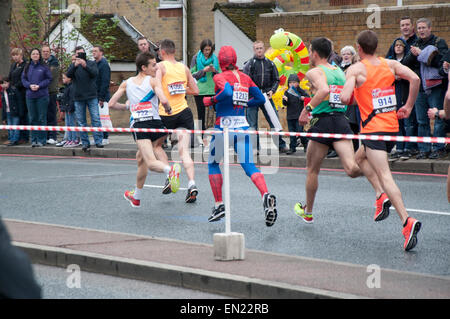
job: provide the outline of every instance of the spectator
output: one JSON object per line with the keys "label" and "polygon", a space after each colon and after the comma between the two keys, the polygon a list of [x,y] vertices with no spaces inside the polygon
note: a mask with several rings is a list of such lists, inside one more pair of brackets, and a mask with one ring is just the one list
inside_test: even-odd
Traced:
{"label": "spectator", "polygon": [[[42,53],[43,63],[49,67],[52,75],[52,80],[48,88],[49,92],[49,101],[47,115],[47,125],[52,126],[57,126],[57,105],[56,101],[58,92],[59,72],[59,63],[56,57],[51,54],[51,49],[47,44],[41,47]],[[56,131],[47,131],[47,143],[53,145],[57,143]]]}
{"label": "spectator", "polygon": [[[19,116],[21,112],[23,114],[22,105],[19,101],[20,97],[17,89],[10,85],[10,80],[8,77],[4,77],[0,82],[2,89],[1,93],[2,93],[1,103],[2,107],[2,120],[5,121],[9,125],[19,125],[20,118]],[[8,130],[8,141],[7,146],[13,146],[18,145],[20,130]]]}
{"label": "spectator", "polygon": [[156,56],[156,60],[158,64],[160,62],[162,61],[159,54],[159,45],[157,46],[151,44],[147,38],[142,36],[138,38],[137,42],[140,53],[150,52]]}
{"label": "spectator", "polygon": [[[298,119],[302,110],[303,110],[305,98],[310,96],[299,86],[299,77],[295,74],[291,74],[288,79],[289,89],[286,90],[283,99],[283,105],[287,106],[287,121],[289,132],[304,132],[303,127],[299,124]],[[286,155],[292,154],[296,152],[297,141],[297,137],[291,135],[290,140],[289,150]],[[302,136],[301,135],[300,140],[304,148],[306,154],[307,144],[308,141],[306,137]]]}
{"label": "spectator", "polygon": [[[396,54],[394,50],[396,42],[400,39],[405,43],[404,51],[404,55],[400,62],[404,65],[404,59],[410,50],[411,45],[415,43],[418,38],[415,32],[413,22],[411,18],[407,16],[400,18],[400,27],[401,37],[395,39],[388,51],[386,58],[389,59],[396,59]],[[418,126],[415,108],[414,108],[409,117],[400,121],[399,120],[401,134],[403,130],[405,136],[418,136]],[[401,143],[400,141],[396,148],[407,149],[400,154],[396,153],[391,154],[391,157],[398,158],[406,160],[419,153],[418,144],[414,142],[409,142]],[[402,88],[403,92],[408,92],[409,88],[409,82],[401,81],[403,86]],[[404,99],[403,104],[406,100],[406,96],[403,96]],[[400,103],[399,99],[396,103]],[[398,49],[402,49],[399,46]]]}
{"label": "spectator", "polygon": [[[23,85],[26,89],[26,102],[29,114],[30,125],[43,126],[47,125],[47,114],[49,99],[48,87],[52,80],[52,75],[50,69],[43,63],[41,51],[37,48],[31,49],[31,61],[26,65],[21,77]],[[40,147],[45,145],[47,140],[47,131],[31,131],[31,137],[32,147]]]}
{"label": "spectator", "polygon": [[[400,25],[401,39],[405,40],[406,45],[405,49],[408,53],[410,49],[411,45],[415,43],[418,39],[418,38],[415,32],[414,25],[412,20],[409,16],[405,16],[400,19]],[[388,57],[394,55],[394,50],[396,39],[392,44],[389,49],[387,55],[386,53],[386,58],[390,58]]]}
{"label": "spectator", "polygon": [[[421,18],[416,23],[418,35],[418,39],[411,47],[410,52],[405,56],[404,64],[414,70],[421,80],[420,90],[415,104],[415,108],[418,124],[418,135],[422,137],[431,136],[430,121],[427,115],[427,110],[431,107],[436,107],[441,110],[443,106],[445,91],[444,82],[442,77],[438,78],[438,72],[441,68],[443,64],[442,59],[446,54],[448,50],[448,46],[444,39],[435,36],[432,32],[431,21],[425,18]],[[420,151],[416,158],[419,159],[437,159],[446,156],[445,148],[445,144],[433,144],[432,146],[428,143],[418,143],[419,151]],[[435,119],[433,136],[438,137],[445,137],[445,127],[444,122],[440,119]],[[427,73],[422,71],[427,69]]]}
{"label": "spectator", "polygon": [[[19,48],[15,48],[11,50],[11,55],[13,62],[11,65],[9,73],[10,85],[14,87],[18,90],[19,96],[19,101],[22,105],[23,110],[23,114],[20,115],[19,125],[29,125],[29,120],[28,111],[26,103],[26,88],[23,86],[21,78],[24,69],[26,65],[26,61],[23,56],[23,51]],[[30,132],[27,130],[21,130],[19,138],[19,144],[25,144],[29,142],[30,136]]]}
{"label": "spectator", "polygon": [[[345,72],[351,65],[357,62],[358,58],[355,48],[352,46],[346,46],[341,49],[340,53],[342,58],[342,60],[339,65],[341,69]],[[351,130],[355,134],[359,134],[360,118],[359,107],[355,104],[351,105],[348,105],[345,115],[348,118]],[[355,152],[359,147],[359,139],[353,139],[352,141]]]}
{"label": "spectator", "polygon": [[[101,127],[101,124],[98,105],[96,80],[98,73],[97,65],[95,61],[87,60],[86,54],[83,47],[80,46],[75,49],[76,57],[75,62],[69,66],[69,68],[66,74],[72,80],[74,92],[75,115],[79,126],[83,127],[87,127],[86,111],[86,107],[88,108],[91,119],[91,123],[93,127]],[[86,153],[90,148],[90,142],[87,132],[81,132],[82,150]],[[94,132],[93,135],[95,144],[97,148],[103,148],[102,141],[103,132]]]}
{"label": "spectator", "polygon": [[0,215],[0,299],[37,299],[42,298],[42,288],[36,280],[32,265],[29,256],[22,250],[12,244],[11,237]]}
{"label": "spectator", "polygon": [[[277,68],[272,61],[265,57],[265,50],[264,43],[258,39],[253,45],[254,57],[247,61],[244,66],[243,71],[245,74],[249,75],[258,88],[264,93],[266,93],[276,115],[278,118],[278,114],[271,96],[277,91],[279,84],[279,76]],[[246,117],[249,124],[254,130],[258,130],[258,112],[260,107],[271,129],[275,127],[267,111],[264,106],[249,108],[248,107]],[[276,143],[276,136],[274,136],[274,141],[276,145],[278,145],[280,152],[285,153],[289,150],[281,136],[278,137],[278,143]],[[257,137],[257,147],[259,150],[259,134]]]}
{"label": "spectator", "polygon": [[[213,80],[213,76],[221,72],[217,56],[214,53],[214,45],[210,39],[206,39],[201,42],[199,51],[194,56],[191,61],[191,65],[190,66],[192,75],[196,79],[199,90],[199,94],[194,97],[197,108],[198,119],[201,123],[201,129],[206,131],[206,116],[205,118],[206,108],[203,102],[203,97],[210,97],[215,95],[215,85]],[[202,133],[203,144],[206,151],[207,144],[207,140]]]}
{"label": "spectator", "polygon": [[[403,142],[396,142],[396,151],[390,154],[390,159],[400,159],[407,160],[413,155],[418,153],[417,143]],[[395,84],[395,92],[397,104],[397,110],[404,106],[408,97],[409,91],[409,82],[401,79],[396,79]],[[401,37],[394,42],[394,52],[392,56],[388,56],[387,58],[399,61],[400,63],[404,64],[404,59],[409,51],[409,47],[404,39]],[[404,119],[399,119],[399,131],[398,136],[413,136],[418,133],[412,130],[414,127],[410,120],[411,118],[415,120],[415,116],[414,115]]]}
{"label": "spectator", "polygon": [[[74,92],[71,80],[66,74],[63,74],[62,80],[63,78],[64,89],[62,97],[60,103],[60,111],[65,113],[65,126],[72,127],[76,126],[75,109],[74,96]],[[59,145],[66,148],[70,148],[79,146],[79,135],[77,135],[77,132],[71,131],[67,131],[67,136],[63,145]]]}
{"label": "spectator", "polygon": [[[94,46],[92,53],[95,61],[97,65],[98,72],[97,81],[96,79],[97,87],[97,93],[99,105],[100,108],[103,108],[105,102],[108,103],[110,98],[110,92],[109,90],[110,86],[111,70],[108,62],[104,56],[104,49],[100,46]],[[105,145],[109,144],[109,132],[103,132],[103,140],[102,144]]]}

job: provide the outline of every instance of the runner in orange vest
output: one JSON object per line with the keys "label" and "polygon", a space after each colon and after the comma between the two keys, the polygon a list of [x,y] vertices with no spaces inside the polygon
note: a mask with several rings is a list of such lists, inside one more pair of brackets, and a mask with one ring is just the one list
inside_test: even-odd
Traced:
{"label": "runner in orange vest", "polygon": [[[389,135],[396,136],[399,128],[398,119],[409,117],[419,90],[420,81],[417,75],[411,70],[395,60],[387,60],[376,55],[376,51],[378,43],[378,38],[375,32],[367,30],[360,33],[357,38],[358,51],[361,61],[351,66],[346,73],[346,81],[341,96],[341,101],[345,104],[350,104],[354,96],[361,114],[361,134],[374,135]],[[391,204],[395,207],[403,225],[403,234],[405,238],[404,248],[407,252],[417,245],[417,234],[422,226],[418,220],[408,216],[400,191],[394,180],[390,169],[387,154],[394,148],[395,142],[385,141],[362,140],[363,147],[359,148],[356,154],[356,161],[366,177],[376,175],[383,189],[380,189],[373,184],[377,196],[376,206],[383,209],[377,209],[374,217],[374,221],[380,221],[388,217]],[[409,81],[410,87],[408,99],[403,107],[396,111],[396,103],[394,82],[396,77]]]}

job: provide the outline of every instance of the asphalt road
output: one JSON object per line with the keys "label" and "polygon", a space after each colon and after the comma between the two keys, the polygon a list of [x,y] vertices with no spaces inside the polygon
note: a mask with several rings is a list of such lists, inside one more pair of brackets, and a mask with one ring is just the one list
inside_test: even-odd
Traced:
{"label": "asphalt road", "polygon": [[85,272],[81,270],[77,279],[73,275],[75,274],[74,269],[66,269],[55,267],[40,265],[33,265],[36,281],[41,285],[42,291],[42,297],[45,299],[208,299],[212,298],[217,299],[226,298],[220,295],[213,294],[177,287],[111,276],[100,274]]}
{"label": "asphalt road", "polygon": [[[231,166],[231,230],[245,234],[246,248],[366,265],[376,264],[383,268],[450,276],[450,207],[446,199],[445,180],[444,176],[396,174],[395,178],[401,190],[410,215],[419,219],[423,224],[417,247],[411,252],[404,252],[400,221],[393,209],[388,219],[379,223],[373,222],[375,195],[365,178],[349,179],[342,171],[322,170],[314,215],[315,223],[308,226],[293,214],[293,207],[297,200],[304,200],[305,169],[278,169],[276,174],[265,175],[269,190],[277,196],[279,218],[272,228],[265,227],[261,198],[258,191],[239,166]],[[164,184],[165,176],[151,173],[146,183],[151,186],[145,189],[141,209],[132,208],[123,198],[123,191],[134,188],[136,167],[134,160],[86,159],[38,157],[11,157],[1,156],[0,161],[0,184],[1,216],[7,218],[105,230],[212,244],[213,233],[225,232],[224,220],[216,223],[207,223],[213,202],[205,164],[196,164],[196,182],[200,192],[198,201],[193,204],[184,204],[185,191],[181,190],[176,194],[162,195],[159,187]],[[181,186],[186,188],[187,178],[183,173]]]}

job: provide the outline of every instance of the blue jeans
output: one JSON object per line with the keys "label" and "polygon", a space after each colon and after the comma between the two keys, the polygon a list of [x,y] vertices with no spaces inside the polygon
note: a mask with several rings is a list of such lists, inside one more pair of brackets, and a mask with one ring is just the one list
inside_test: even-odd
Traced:
{"label": "blue jeans", "polygon": [[[429,108],[435,107],[442,111],[443,107],[443,104],[445,93],[443,86],[439,86],[431,89],[431,93],[428,95],[424,92],[419,92],[417,99],[415,103],[415,109],[417,118],[418,126],[418,136],[423,137],[427,137],[431,136],[430,120],[428,117],[427,112]],[[435,119],[434,131],[433,137],[446,137],[445,123],[442,119]],[[432,148],[431,143],[418,143],[419,151],[422,152],[430,152]],[[445,144],[433,144],[433,150],[441,150],[445,148]]]}
{"label": "blue jeans", "polygon": [[[75,115],[79,126],[83,127],[87,127],[86,110],[86,106],[89,110],[91,119],[91,123],[92,127],[102,127],[100,119],[99,111],[98,102],[97,98],[81,101],[75,101]],[[87,132],[81,132],[80,134],[83,147],[84,146],[90,146],[89,138]],[[103,132],[93,132],[93,135],[95,144],[102,144],[103,136]]]}
{"label": "blue jeans", "polygon": [[[66,126],[71,127],[77,126],[76,125],[75,112],[66,112],[65,118]],[[79,132],[71,131],[67,131],[67,135],[66,140],[69,141],[76,141],[79,137]]]}
{"label": "blue jeans", "polygon": [[[265,109],[264,105],[257,107],[250,107],[246,109],[246,114],[247,122],[248,122],[251,129],[258,130],[258,113],[260,107],[262,111],[270,127],[270,128],[274,128],[274,126],[270,119],[266,110]],[[286,148],[286,144],[284,140],[283,140],[281,136],[277,136],[273,135],[275,136],[272,136],[274,144],[281,149],[282,149]],[[278,112],[272,100],[272,99],[268,100],[270,101],[275,112],[278,117]],[[257,146],[259,150],[259,144],[259,135],[257,135]]]}
{"label": "blue jeans", "polygon": [[[289,119],[287,121],[289,132],[293,132],[291,133],[298,132],[296,133],[304,132],[303,126],[299,125],[298,119]],[[295,136],[290,136],[290,143],[289,147],[291,151],[295,151],[296,150],[297,142],[297,137]],[[308,142],[307,138],[301,135],[300,139],[303,146],[306,147]]]}
{"label": "blue jeans", "polygon": [[[47,114],[49,99],[48,95],[47,97],[35,98],[27,98],[26,101],[27,104],[30,123],[30,125],[37,126],[47,126]],[[38,143],[45,145],[47,140],[47,131],[31,131],[31,142]]]}
{"label": "blue jeans", "polygon": [[[12,142],[16,142],[19,141],[20,131],[18,130],[8,130],[8,140]],[[9,112],[7,112],[7,124],[10,125],[19,125],[20,119],[20,117],[18,116],[14,116]]]}

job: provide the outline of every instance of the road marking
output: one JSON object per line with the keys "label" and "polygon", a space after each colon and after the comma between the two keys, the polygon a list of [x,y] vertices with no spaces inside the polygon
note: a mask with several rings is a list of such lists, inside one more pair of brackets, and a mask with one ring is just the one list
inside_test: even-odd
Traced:
{"label": "road marking", "polygon": [[[448,212],[443,212],[427,210],[413,209],[407,208],[405,209],[409,212],[415,212],[427,214],[441,215],[450,216],[450,213]],[[390,207],[391,210],[395,210],[395,208],[394,207]]]}
{"label": "road marking", "polygon": [[[151,188],[160,188],[160,189],[164,188],[164,186],[158,185],[144,184],[144,187]],[[187,188],[184,188],[180,187],[179,190],[187,190]]]}

